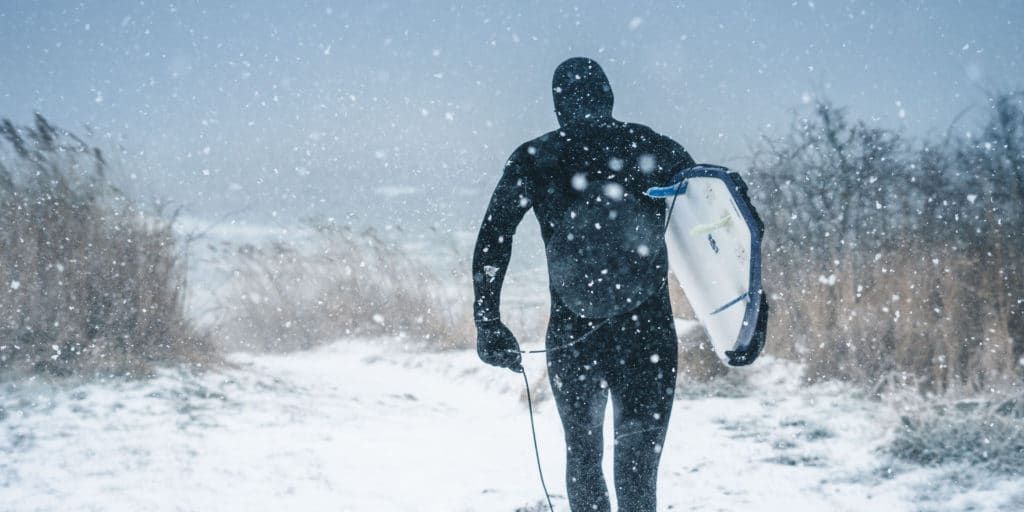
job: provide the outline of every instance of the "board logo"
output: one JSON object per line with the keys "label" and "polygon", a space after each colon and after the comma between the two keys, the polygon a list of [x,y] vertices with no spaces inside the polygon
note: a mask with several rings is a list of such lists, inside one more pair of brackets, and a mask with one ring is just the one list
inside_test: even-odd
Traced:
{"label": "board logo", "polygon": [[719,248],[716,241],[715,240],[711,234],[708,234],[708,240],[710,244],[711,249],[717,254],[719,253]]}

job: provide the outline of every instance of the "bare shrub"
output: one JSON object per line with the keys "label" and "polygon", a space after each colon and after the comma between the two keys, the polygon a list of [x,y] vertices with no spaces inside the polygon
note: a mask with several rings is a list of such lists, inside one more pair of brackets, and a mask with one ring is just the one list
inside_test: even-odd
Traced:
{"label": "bare shrub", "polygon": [[993,386],[1020,386],[1024,335],[1022,322],[1024,238],[1018,236],[1024,226],[1024,114],[1019,95],[1004,95],[993,100],[992,115],[978,138],[949,138],[941,143],[915,147],[895,133],[848,121],[843,111],[825,103],[818,105],[813,116],[799,120],[785,139],[767,142],[755,163],[753,190],[766,220],[765,282],[774,302],[768,351],[806,362],[809,380],[836,378],[861,382],[874,387],[910,385],[924,391],[983,390]]}
{"label": "bare shrub", "polygon": [[107,164],[101,151],[69,133],[52,126],[37,114],[34,127],[20,127],[5,119],[0,127],[0,343],[0,373],[9,377],[38,371],[59,375],[111,374],[138,377],[149,375],[154,363],[187,362],[199,367],[218,359],[207,337],[197,332],[184,314],[185,275],[172,228],[173,220],[146,215],[106,180]]}
{"label": "bare shrub", "polygon": [[220,306],[223,315],[222,336],[232,348],[280,351],[303,349],[343,336],[360,335],[384,335],[410,337],[426,341],[434,348],[468,347],[475,338],[468,298],[462,295],[470,286],[457,280],[447,283],[437,277],[424,262],[412,257],[399,243],[387,240],[373,229],[357,231],[350,226],[327,222],[310,222],[307,226],[311,236],[306,242],[238,246],[233,256],[235,263],[234,277]]}
{"label": "bare shrub", "polygon": [[920,403],[910,408],[901,416],[901,422],[886,450],[896,458],[921,465],[937,465],[947,463],[965,463],[986,468],[993,471],[1018,475],[1024,474],[1024,394],[1013,397],[988,397],[939,403]]}

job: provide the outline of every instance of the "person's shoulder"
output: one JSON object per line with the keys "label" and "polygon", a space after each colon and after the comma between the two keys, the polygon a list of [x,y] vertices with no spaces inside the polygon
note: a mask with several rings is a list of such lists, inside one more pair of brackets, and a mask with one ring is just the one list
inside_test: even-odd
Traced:
{"label": "person's shoulder", "polygon": [[627,132],[636,136],[641,142],[664,143],[668,142],[678,144],[671,138],[656,131],[652,128],[644,124],[631,122],[623,122],[624,128]]}
{"label": "person's shoulder", "polygon": [[559,144],[566,136],[565,131],[560,128],[545,133],[524,143],[520,148],[531,154],[537,154],[540,150],[553,148]]}
{"label": "person's shoulder", "polygon": [[529,166],[535,164],[547,156],[551,156],[554,152],[562,137],[560,130],[553,130],[520,144],[513,152],[509,159],[509,165],[517,164]]}
{"label": "person's shoulder", "polygon": [[647,135],[656,135],[657,133],[653,129],[646,125],[641,123],[631,122],[627,122],[623,121],[621,123],[624,128],[635,133]]}
{"label": "person's shoulder", "polygon": [[626,123],[631,131],[635,135],[638,145],[640,145],[654,149],[659,153],[663,155],[665,159],[675,162],[681,161],[686,162],[692,165],[692,159],[686,149],[677,141],[668,136],[664,135],[645,125],[637,123]]}
{"label": "person's shoulder", "polygon": [[674,170],[681,166],[689,166],[694,164],[693,159],[683,146],[673,139],[658,132],[646,125],[635,123],[625,123],[635,139],[638,148],[654,157],[647,165],[655,170],[650,175],[657,180],[665,181],[670,178]]}

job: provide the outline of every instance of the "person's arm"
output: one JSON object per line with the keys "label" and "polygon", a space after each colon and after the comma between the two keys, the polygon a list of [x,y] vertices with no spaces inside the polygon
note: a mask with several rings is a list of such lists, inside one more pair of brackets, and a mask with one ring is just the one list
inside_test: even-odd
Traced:
{"label": "person's arm", "polygon": [[478,334],[478,353],[486,363],[518,371],[521,359],[518,344],[511,333],[500,320],[500,295],[507,267],[510,261],[513,235],[522,218],[532,205],[530,198],[528,178],[525,170],[524,151],[518,150],[508,160],[502,176],[493,193],[478,235],[473,255],[472,272],[474,287],[474,318]]}

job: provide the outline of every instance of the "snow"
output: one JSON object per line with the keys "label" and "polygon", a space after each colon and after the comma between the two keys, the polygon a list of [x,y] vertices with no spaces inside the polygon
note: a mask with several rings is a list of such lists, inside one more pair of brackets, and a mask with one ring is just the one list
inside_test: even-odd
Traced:
{"label": "snow", "polygon": [[[396,340],[342,340],[311,351],[282,355],[231,355],[231,367],[196,377],[170,368],[150,381],[54,386],[37,382],[7,383],[0,396],[0,510],[213,510],[492,511],[537,510],[542,497],[536,473],[520,375],[482,365],[472,351],[434,352]],[[960,467],[920,468],[891,463],[879,450],[899,420],[895,410],[881,402],[864,400],[840,383],[802,386],[794,364],[770,358],[711,384],[681,385],[661,465],[660,502],[662,510],[965,510],[1009,510],[1024,503],[1021,481]],[[561,428],[552,401],[544,396],[542,356],[531,356],[524,361],[532,384],[541,389],[535,415],[543,465],[558,511],[565,511]]]}

